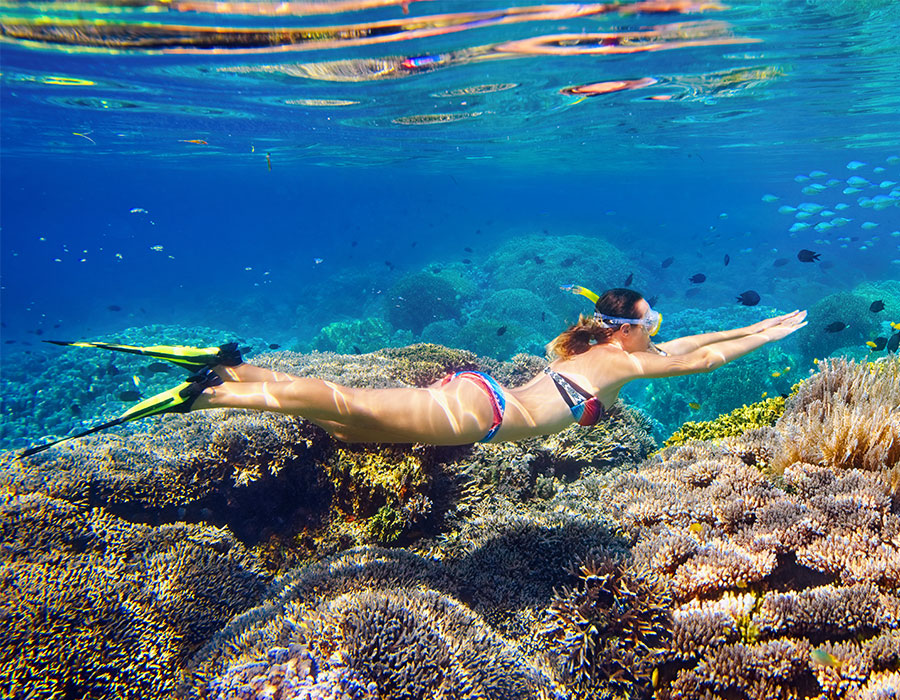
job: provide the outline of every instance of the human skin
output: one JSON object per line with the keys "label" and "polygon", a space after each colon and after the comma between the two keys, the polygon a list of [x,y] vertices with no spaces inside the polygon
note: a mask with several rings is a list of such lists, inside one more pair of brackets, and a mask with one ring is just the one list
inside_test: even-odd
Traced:
{"label": "human skin", "polygon": [[[493,423],[493,409],[484,389],[470,380],[458,377],[445,384],[438,382],[426,388],[354,388],[315,378],[297,377],[244,363],[234,367],[217,366],[213,369],[225,383],[204,389],[192,406],[192,410],[215,408],[240,408],[270,411],[304,417],[345,442],[420,443],[439,445],[460,445],[481,441]],[[648,331],[641,323],[622,325],[607,341],[568,359],[558,359],[550,363],[551,368],[588,390],[607,408],[614,404],[622,387],[633,379],[660,378],[709,372],[766,344],[781,339],[805,326],[806,311],[796,311],[742,328],[679,338],[655,346],[667,355],[655,351]],[[507,401],[503,422],[491,442],[502,442],[558,432],[574,422],[570,411],[548,374],[540,373],[523,386],[503,389]],[[642,316],[650,308],[646,301],[640,299],[635,310]]]}

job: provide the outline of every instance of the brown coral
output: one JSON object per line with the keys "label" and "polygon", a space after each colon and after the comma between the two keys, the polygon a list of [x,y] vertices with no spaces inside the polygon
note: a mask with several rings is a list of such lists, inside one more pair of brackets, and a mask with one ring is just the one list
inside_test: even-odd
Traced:
{"label": "brown coral", "polygon": [[227,532],[199,526],[171,526],[159,529],[127,523],[101,511],[85,512],[68,503],[36,494],[4,498],[0,504],[3,540],[1,589],[4,603],[0,628],[0,693],[5,697],[84,697],[118,699],[170,696],[174,689],[173,679],[188,655],[202,645],[230,616],[256,601],[265,581],[246,552]]}
{"label": "brown coral", "polygon": [[775,470],[782,471],[791,464],[799,461],[843,468],[855,468],[878,471],[888,470],[900,464],[900,358],[889,358],[875,363],[858,363],[842,359],[819,362],[819,372],[802,384],[796,396],[789,400],[784,414],[776,426],[785,439],[781,450],[771,464]]}

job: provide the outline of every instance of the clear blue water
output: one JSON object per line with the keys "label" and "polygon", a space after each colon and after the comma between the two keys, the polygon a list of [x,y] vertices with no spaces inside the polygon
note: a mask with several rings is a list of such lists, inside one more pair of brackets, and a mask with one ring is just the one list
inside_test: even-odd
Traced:
{"label": "clear blue water", "polygon": [[[303,350],[328,323],[366,318],[389,319],[395,286],[421,269],[458,269],[478,289],[456,325],[486,312],[476,302],[511,286],[496,257],[530,234],[547,238],[545,261],[561,283],[576,282],[598,290],[622,284],[627,277],[685,331],[723,317],[754,320],[763,312],[813,306],[829,294],[900,278],[900,39],[900,2],[827,0],[780,2],[758,0],[661,12],[659,4],[510,6],[495,2],[415,2],[365,9],[303,14],[328,3],[293,3],[283,15],[265,15],[266,3],[195,11],[187,4],[132,6],[5,2],[2,11],[0,200],[2,221],[2,358],[4,375],[54,350],[38,342],[46,338],[88,339],[155,324],[200,325]],[[552,289],[533,287],[551,313],[538,328],[497,348],[428,327],[402,339],[458,342],[505,359],[517,350],[536,351],[538,330],[549,339],[584,307]],[[569,235],[610,243],[628,257],[627,269],[597,259],[591,279],[571,279],[583,266],[564,253]],[[861,352],[900,315],[889,303],[879,326],[846,343]],[[777,209],[805,202],[824,206],[807,220]],[[763,297],[756,310],[735,305],[735,296],[751,288]],[[813,265],[795,259],[804,247],[822,254]],[[812,318],[807,332],[821,335],[830,318]],[[423,289],[416,308],[426,317],[432,305]],[[537,264],[530,259],[503,258],[506,266]],[[846,195],[851,176],[866,180]],[[687,281],[696,272],[708,276],[702,285]],[[817,231],[817,223],[849,220]],[[208,29],[248,29],[243,35]]]}

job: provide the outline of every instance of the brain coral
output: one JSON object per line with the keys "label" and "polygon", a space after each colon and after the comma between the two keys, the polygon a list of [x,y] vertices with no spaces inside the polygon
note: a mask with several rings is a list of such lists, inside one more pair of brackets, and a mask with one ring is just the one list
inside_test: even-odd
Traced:
{"label": "brain coral", "polygon": [[60,698],[83,697],[114,700],[125,698],[172,697],[175,675],[187,657],[210,638],[232,615],[258,600],[266,581],[245,549],[225,531],[203,526],[166,526],[158,528],[131,524],[96,509],[90,512],[36,493],[22,496],[4,496],[0,502],[1,571],[0,596],[4,602],[0,630],[0,696]]}

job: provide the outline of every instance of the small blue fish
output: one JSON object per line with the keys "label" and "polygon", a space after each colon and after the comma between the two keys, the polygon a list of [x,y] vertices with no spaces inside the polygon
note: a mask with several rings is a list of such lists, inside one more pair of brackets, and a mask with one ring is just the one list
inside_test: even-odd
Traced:
{"label": "small blue fish", "polygon": [[795,212],[797,208],[785,205],[784,205],[778,208],[778,213],[785,214],[790,214]]}
{"label": "small blue fish", "polygon": [[879,224],[874,222],[866,221],[861,224],[861,228],[867,230],[871,230],[877,227]]}
{"label": "small blue fish", "polygon": [[776,201],[780,198],[776,196],[771,194],[766,194],[762,196],[762,201],[767,203],[771,203]]}
{"label": "small blue fish", "polygon": [[823,171],[819,170],[815,170],[811,172],[810,171],[809,176],[810,178],[817,179],[827,176],[827,175],[828,174]]}
{"label": "small blue fish", "polygon": [[789,232],[793,233],[804,230],[810,228],[810,224],[805,223],[801,222],[797,222],[790,227]]}
{"label": "small blue fish", "polygon": [[843,195],[844,194],[853,194],[857,193],[861,191],[859,188],[853,187],[847,187],[842,190]]}
{"label": "small blue fish", "polygon": [[813,214],[817,213],[825,208],[824,206],[816,203],[805,202],[798,205],[798,209],[801,211],[806,212]]}
{"label": "small blue fish", "polygon": [[820,193],[826,189],[823,185],[818,184],[814,184],[802,188],[801,193],[808,195],[814,195]]}
{"label": "small blue fish", "polygon": [[852,176],[845,181],[849,186],[856,187],[861,187],[870,184],[867,179],[857,176]]}
{"label": "small blue fish", "polygon": [[805,175],[798,175],[794,177],[795,182],[801,183],[809,181],[809,177]]}
{"label": "small blue fish", "polygon": [[324,259],[319,257],[315,257],[317,258],[314,258],[313,262],[318,265],[324,262]]}
{"label": "small blue fish", "polygon": [[856,170],[860,168],[864,167],[868,164],[856,160],[848,162],[846,166],[848,170]]}
{"label": "small blue fish", "polygon": [[842,211],[847,209],[851,206],[850,205],[842,202],[835,205],[835,209],[839,211]]}

